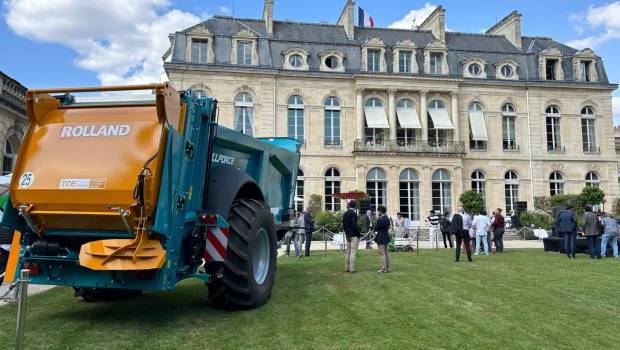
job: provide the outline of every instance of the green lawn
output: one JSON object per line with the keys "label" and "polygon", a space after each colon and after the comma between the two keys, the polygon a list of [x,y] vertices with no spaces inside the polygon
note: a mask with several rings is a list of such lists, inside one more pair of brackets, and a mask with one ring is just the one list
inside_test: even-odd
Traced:
{"label": "green lawn", "polygon": [[[476,257],[474,263],[453,263],[451,252],[392,253],[392,273],[379,275],[375,250],[361,252],[358,274],[344,274],[340,253],[332,252],[325,258],[322,253],[301,260],[285,257],[280,258],[277,279],[272,299],[267,305],[257,310],[241,312],[228,312],[211,309],[207,304],[206,288],[198,282],[185,282],[171,293],[149,293],[135,299],[120,302],[86,303],[74,298],[69,288],[58,288],[29,299],[25,340],[28,349],[216,349],[220,348],[237,349],[259,348],[354,349],[416,348],[529,349],[542,348],[587,349],[620,348],[619,293],[620,260],[593,261],[580,254],[575,261],[561,255],[534,250],[509,251],[500,256]],[[13,347],[16,305],[0,307],[0,344],[0,348]]]}

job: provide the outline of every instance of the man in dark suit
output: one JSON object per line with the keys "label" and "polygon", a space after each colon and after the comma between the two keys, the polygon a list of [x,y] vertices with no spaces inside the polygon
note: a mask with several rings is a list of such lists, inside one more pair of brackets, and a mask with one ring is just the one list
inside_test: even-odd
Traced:
{"label": "man in dark suit", "polygon": [[357,223],[358,217],[355,211],[357,204],[356,200],[351,200],[348,205],[348,210],[343,215],[343,229],[346,236],[347,248],[345,258],[345,272],[356,273],[355,262],[355,258],[356,256],[360,238],[360,232]]}
{"label": "man in dark suit", "polygon": [[312,233],[314,232],[315,226],[315,221],[312,215],[313,208],[308,207],[304,213],[304,222],[306,239],[305,244],[305,256],[309,256],[310,254],[310,250],[312,238]]}
{"label": "man in dark suit", "polygon": [[449,233],[454,234],[456,239],[455,262],[459,262],[461,251],[461,242],[464,242],[465,247],[468,261],[471,262],[472,260],[471,255],[470,242],[470,238],[468,230],[464,230],[463,221],[463,216],[464,211],[462,207],[453,215],[449,228]]}

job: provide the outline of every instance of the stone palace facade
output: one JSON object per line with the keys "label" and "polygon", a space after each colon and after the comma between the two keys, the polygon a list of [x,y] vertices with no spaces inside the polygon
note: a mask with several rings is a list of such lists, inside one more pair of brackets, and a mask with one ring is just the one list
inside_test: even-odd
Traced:
{"label": "stone palace facade", "polygon": [[27,88],[15,80],[0,71],[0,141],[3,147],[2,175],[6,175],[12,173],[20,144],[24,134],[28,125],[25,103],[24,101]]}
{"label": "stone palace facade", "polygon": [[473,189],[482,193],[488,208],[514,209],[516,201],[526,201],[531,209],[535,197],[579,192],[586,185],[601,186],[609,202],[618,196],[618,164],[615,151],[611,93],[617,86],[609,83],[601,58],[589,49],[577,50],[548,38],[521,36],[521,14],[513,12],[483,34],[445,32],[445,9],[439,7],[415,30],[358,27],[354,25],[355,3],[348,0],[336,24],[273,21],[273,0],[266,0],[262,19],[217,17],[170,35],[171,46],[164,56],[166,73],[175,87],[204,93],[219,99],[221,124],[258,137],[289,136],[303,142],[297,195],[307,203],[312,194],[321,194],[325,210],[344,210],[344,203],[333,197],[334,193],[361,190],[371,195],[372,207],[386,205],[389,213],[403,212],[413,220],[424,218],[430,209],[455,209],[461,192]]}

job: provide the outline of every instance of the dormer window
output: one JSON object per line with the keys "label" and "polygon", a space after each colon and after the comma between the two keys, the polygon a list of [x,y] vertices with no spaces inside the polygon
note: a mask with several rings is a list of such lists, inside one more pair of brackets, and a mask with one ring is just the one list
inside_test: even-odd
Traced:
{"label": "dormer window", "polygon": [[483,79],[488,77],[485,70],[487,63],[482,59],[477,57],[473,57],[466,60],[462,62],[463,72],[463,76],[466,78],[472,78]]}
{"label": "dormer window", "polygon": [[368,50],[367,57],[368,55],[367,66],[367,71],[372,72],[379,72],[380,70],[380,52],[379,50],[371,49],[373,50]]}
{"label": "dormer window", "polygon": [[561,61],[563,56],[561,51],[554,47],[543,50],[539,56],[539,72],[541,80],[564,80],[564,74],[562,68]]}
{"label": "dormer window", "polygon": [[237,64],[242,65],[251,65],[252,63],[252,42],[244,41],[238,41],[237,44]]}
{"label": "dormer window", "polygon": [[381,39],[375,38],[370,38],[365,41],[362,45],[361,65],[362,71],[373,72],[387,72],[387,66],[385,60],[385,45]]}
{"label": "dormer window", "polygon": [[517,71],[518,66],[516,62],[510,59],[504,59],[494,64],[495,68],[495,79],[512,80],[518,80],[518,76]]}
{"label": "dormer window", "polygon": [[591,81],[591,76],[590,71],[592,66],[592,62],[590,61],[580,61],[580,66],[581,80],[587,82]]}
{"label": "dormer window", "polygon": [[441,53],[431,53],[430,56],[430,74],[442,74],[442,64],[443,54]]}
{"label": "dormer window", "polygon": [[258,65],[257,42],[257,38],[256,34],[246,29],[245,28],[232,36],[231,57],[231,64],[247,66]]}
{"label": "dormer window", "polygon": [[558,63],[558,60],[552,59],[547,59],[546,62],[545,72],[546,76],[546,80],[556,80],[556,67]]}
{"label": "dormer window", "polygon": [[320,68],[321,71],[336,72],[345,72],[344,62],[345,56],[340,51],[334,50],[328,50],[323,52],[319,53],[319,58],[321,63]]}
{"label": "dormer window", "polygon": [[503,77],[508,79],[512,77],[514,73],[514,71],[511,66],[507,65],[503,65],[501,68],[501,74]]}
{"label": "dormer window", "polygon": [[414,42],[410,40],[401,40],[396,43],[393,48],[392,66],[394,73],[417,74],[418,72],[418,68],[416,62],[416,46]]}
{"label": "dormer window", "polygon": [[573,58],[573,71],[575,80],[579,81],[588,82],[594,82],[598,80],[598,76],[596,70],[596,65],[597,57],[591,49],[586,48],[578,52]]}
{"label": "dormer window", "polygon": [[449,68],[447,62],[447,49],[444,42],[440,41],[436,41],[426,46],[424,50],[424,74],[430,74],[435,75],[442,74],[446,75],[449,74]]}
{"label": "dormer window", "polygon": [[339,68],[338,67],[340,63],[339,59],[335,56],[330,56],[325,59],[325,64],[328,68],[333,69]]}
{"label": "dormer window", "polygon": [[297,48],[293,48],[282,52],[283,58],[283,69],[300,70],[308,70],[308,65],[307,61],[309,54],[304,50]]}
{"label": "dormer window", "polygon": [[200,25],[193,28],[187,33],[186,52],[186,60],[192,63],[201,64],[209,64],[214,63],[213,38],[212,34],[205,25]]}
{"label": "dormer window", "polygon": [[191,44],[191,62],[196,63],[207,63],[208,61],[209,45],[209,41],[205,39],[192,39]]}
{"label": "dormer window", "polygon": [[479,64],[475,63],[471,64],[470,64],[468,68],[469,73],[473,76],[478,76],[481,74],[482,70],[482,69]]}
{"label": "dormer window", "polygon": [[400,51],[399,54],[399,72],[404,73],[411,73],[412,71],[412,64],[411,66],[412,58],[412,52],[410,51]]}

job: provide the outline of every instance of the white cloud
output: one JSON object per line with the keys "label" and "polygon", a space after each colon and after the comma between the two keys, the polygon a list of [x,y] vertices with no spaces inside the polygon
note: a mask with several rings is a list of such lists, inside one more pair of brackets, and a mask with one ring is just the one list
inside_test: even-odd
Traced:
{"label": "white cloud", "polygon": [[223,14],[230,14],[232,12],[231,9],[225,6],[220,6],[219,8],[219,12]]}
{"label": "white cloud", "polygon": [[388,28],[407,29],[417,28],[435,9],[438,6],[427,2],[422,8],[412,10],[401,19],[394,22],[388,26]]}
{"label": "white cloud", "polygon": [[171,3],[167,0],[108,0],[104,1],[64,0],[6,0],[4,17],[9,27],[17,34],[35,41],[59,44],[75,50],[78,54],[76,64],[80,67],[95,72],[103,85],[159,82],[166,80],[161,57],[169,46],[168,34],[188,27],[201,21],[192,14],[169,8]]}
{"label": "white cloud", "polygon": [[616,96],[612,97],[612,107],[613,113],[614,125],[620,125],[620,97]]}
{"label": "white cloud", "polygon": [[588,30],[594,30],[600,27],[602,30],[595,34],[587,37],[570,41],[567,45],[582,49],[586,47],[593,48],[598,46],[608,41],[616,39],[620,39],[620,7],[620,0],[619,1],[596,7],[590,5],[586,13],[578,14],[571,14],[568,19],[574,23],[574,28],[579,36],[580,36]]}

